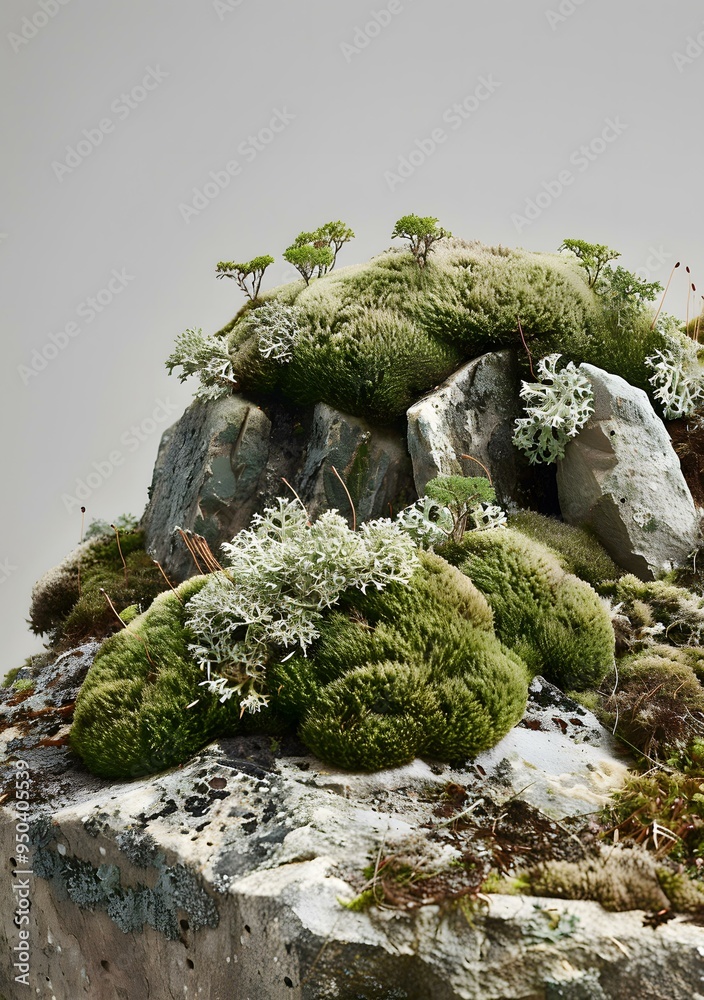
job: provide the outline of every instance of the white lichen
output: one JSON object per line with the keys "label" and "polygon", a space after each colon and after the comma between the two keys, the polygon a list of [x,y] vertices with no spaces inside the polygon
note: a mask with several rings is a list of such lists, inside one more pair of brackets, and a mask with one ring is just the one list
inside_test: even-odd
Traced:
{"label": "white lichen", "polygon": [[539,383],[523,382],[520,394],[525,403],[526,416],[515,421],[513,442],[527,457],[532,464],[541,462],[549,464],[563,458],[568,441],[575,436],[585,424],[594,411],[592,390],[588,378],[570,362],[558,372],[557,365],[561,355],[557,353],[548,356],[538,362]]}

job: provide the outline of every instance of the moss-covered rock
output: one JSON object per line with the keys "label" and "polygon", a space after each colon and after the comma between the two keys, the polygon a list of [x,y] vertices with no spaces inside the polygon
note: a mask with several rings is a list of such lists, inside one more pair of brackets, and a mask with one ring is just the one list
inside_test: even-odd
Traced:
{"label": "moss-covered rock", "polygon": [[[397,583],[382,591],[349,591],[322,625],[320,638],[306,657],[296,657],[269,668],[268,684],[273,704],[249,723],[264,728],[277,726],[284,717],[297,726],[305,743],[329,763],[368,771],[407,762],[421,753],[444,760],[461,759],[494,745],[521,717],[526,703],[528,676],[523,661],[503,647],[493,632],[491,612],[484,598],[461,573],[433,553],[422,553],[421,566],[407,587]],[[147,612],[101,646],[77,702],[70,743],[91,770],[109,777],[137,776],[185,761],[210,739],[224,733],[232,734],[241,725],[237,698],[222,703],[198,683],[204,678],[190,657],[187,646],[193,639],[184,624],[186,602],[203,587],[208,577],[198,577],[158,597]]]}
{"label": "moss-covered rock", "polygon": [[620,615],[630,623],[630,629],[625,636],[626,641],[636,642],[645,635],[642,629],[656,629],[655,634],[660,642],[669,642],[677,646],[687,644],[698,647],[704,634],[704,599],[685,588],[670,583],[665,580],[643,581],[629,573],[618,580],[603,584],[599,591],[619,606]]}
{"label": "moss-covered rock", "polygon": [[514,529],[506,528],[467,533],[461,543],[444,546],[441,553],[470,578],[487,599],[494,613],[496,631],[501,640],[523,659],[534,674],[539,673],[564,690],[582,690],[598,683],[614,664],[614,634],[607,609],[592,588],[585,582],[565,571],[559,559],[551,550]]}
{"label": "moss-covered rock", "polygon": [[530,510],[522,510],[508,516],[508,524],[522,533],[552,550],[558,557],[564,569],[585,581],[598,590],[608,581],[613,581],[623,576],[625,571],[620,568],[593,535],[583,528],[565,523],[554,517],[549,517]]}
{"label": "moss-covered rock", "polygon": [[160,595],[146,612],[133,621],[128,627],[105,641],[98,652],[77,700],[70,744],[93,772],[106,777],[127,778],[157,771],[185,761],[209,739],[224,731],[234,731],[238,724],[239,707],[231,702],[222,705],[216,696],[198,685],[204,678],[188,653],[188,643],[193,640],[184,625],[185,602],[202,588],[208,577],[199,576],[181,585],[176,592],[168,591]]}
{"label": "moss-covered rock", "polygon": [[704,688],[698,679],[697,670],[702,674],[704,651],[696,647],[676,647],[660,644],[622,658],[618,666],[618,678],[614,677],[613,691],[603,699],[600,714],[605,724],[617,727],[617,734],[630,745],[651,759],[664,757],[684,746],[701,733],[704,722]]}
{"label": "moss-covered rock", "polygon": [[435,554],[422,553],[422,566],[406,588],[398,585],[365,594],[348,592],[339,610],[324,622],[321,636],[308,659],[291,660],[274,668],[271,688],[279,691],[278,707],[301,720],[300,734],[305,743],[325,760],[344,767],[367,770],[404,763],[419,754],[450,761],[465,758],[493,745],[522,717],[527,695],[527,671],[522,661],[503,647],[493,632],[491,611],[483,597],[469,581]]}
{"label": "moss-covered rock", "polygon": [[102,638],[121,626],[104,595],[108,594],[117,612],[135,603],[145,609],[164,588],[163,576],[145,550],[143,533],[137,529],[120,532],[120,546],[114,533],[103,534],[80,545],[59,565],[46,573],[33,588],[30,615],[31,629],[38,634],[49,634],[53,640],[63,646],[75,646],[91,638]]}
{"label": "moss-covered rock", "polygon": [[[335,271],[309,284],[296,282],[262,295],[262,302],[274,299],[298,307],[299,334],[291,362],[284,365],[265,360],[256,350],[256,334],[247,318],[252,306],[248,306],[220,333],[226,335],[240,388],[268,392],[278,389],[298,403],[325,402],[343,411],[384,421],[400,415],[417,399],[465,361],[498,348],[521,346],[516,316],[535,357],[557,350],[573,360],[590,360],[597,354],[592,345],[598,339],[602,349],[612,339],[603,305],[587,284],[580,264],[564,255],[535,253],[449,239],[438,245],[421,271],[407,251],[393,250],[379,255],[367,263]],[[640,343],[636,352],[642,365],[643,353]]]}
{"label": "moss-covered rock", "polygon": [[619,911],[638,909],[657,911],[667,909],[701,913],[704,909],[704,891],[700,885],[660,864],[653,856],[637,848],[603,848],[599,855],[580,862],[553,861],[532,870],[527,877],[527,891],[533,894],[569,899],[597,900],[606,910]]}

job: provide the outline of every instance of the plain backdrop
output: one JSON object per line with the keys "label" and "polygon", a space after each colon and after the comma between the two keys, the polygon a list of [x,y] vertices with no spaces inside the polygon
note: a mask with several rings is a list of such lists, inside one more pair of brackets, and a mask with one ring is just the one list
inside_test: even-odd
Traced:
{"label": "plain backdrop", "polygon": [[[233,282],[214,280],[216,261],[275,255],[265,288],[292,277],[280,254],[298,232],[341,217],[358,233],[338,264],[359,262],[389,246],[394,221],[406,212],[437,216],[445,227],[464,238],[551,251],[567,236],[606,243],[622,251],[623,265],[663,284],[678,258],[703,285],[701,184],[704,9],[696,0],[349,0],[3,0],[0,16],[3,199],[0,211],[0,280],[2,287],[0,594],[3,674],[41,646],[25,626],[32,583],[79,542],[79,489],[91,519],[142,513],[160,435],[188,404],[192,391],[167,375],[164,365],[176,335],[190,325],[214,332],[240,308],[241,294]],[[683,267],[672,286],[667,309],[684,317],[687,294]]]}

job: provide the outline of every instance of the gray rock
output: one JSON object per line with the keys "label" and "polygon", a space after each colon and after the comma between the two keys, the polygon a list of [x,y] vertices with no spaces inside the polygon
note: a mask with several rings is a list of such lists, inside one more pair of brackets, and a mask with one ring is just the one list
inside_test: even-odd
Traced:
{"label": "gray rock", "polygon": [[412,460],[416,488],[421,495],[428,480],[440,475],[483,476],[480,466],[460,455],[469,454],[488,468],[500,504],[525,506],[531,479],[528,463],[512,443],[514,421],[521,413],[517,359],[514,351],[505,350],[487,354],[464,365],[441,386],[408,409],[408,447]]}
{"label": "gray rock", "polygon": [[170,578],[180,581],[195,572],[193,561],[180,537],[174,534],[175,526],[204,535],[216,555],[219,546],[248,524],[257,506],[259,485],[267,465],[271,424],[262,410],[244,397],[235,395],[213,402],[194,401],[175,426],[165,432],[158,455],[148,504],[142,521],[148,550],[162,565]]}
{"label": "gray rock", "polygon": [[[596,902],[494,895],[468,909],[436,904],[352,911],[340,904],[353,899],[364,883],[363,869],[383,854],[410,853],[435,871],[452,866],[469,846],[478,857],[477,827],[451,823],[466,802],[447,809],[448,789],[464,788],[474,817],[482,802],[498,823],[521,792],[515,785],[525,776],[512,773],[515,746],[510,733],[498,748],[494,763],[486,754],[462,769],[420,761],[374,774],[355,774],[324,766],[292,740],[277,750],[266,736],[220,739],[183,767],[146,779],[116,783],[93,778],[74,765],[59,798],[46,803],[47,761],[60,749],[44,746],[43,757],[27,757],[28,745],[9,744],[8,757],[30,765],[33,810],[47,817],[32,825],[29,929],[29,985],[58,1000],[115,1000],[246,997],[250,1000],[353,998],[372,1000],[503,1000],[509,997],[592,997],[604,1000],[697,1000],[704,967],[704,928],[674,918],[656,930],[643,926],[643,911],[605,912]],[[542,735],[549,735],[552,758],[572,769],[580,747],[606,757],[609,742],[593,717],[540,678],[533,685],[522,731],[526,741],[536,737],[535,751],[522,750],[529,776],[541,781]],[[94,649],[87,645],[36,672],[37,690],[44,706],[54,705],[59,689],[69,698]],[[8,782],[0,815],[0,850],[18,858],[14,782]],[[578,797],[584,811],[598,807],[590,791],[563,795],[570,781],[548,769],[555,779],[555,816],[569,816]],[[8,961],[0,964],[0,995],[19,996]],[[9,913],[0,926],[5,956],[19,941]],[[582,782],[596,757],[577,761]]]}
{"label": "gray rock", "polygon": [[349,515],[349,502],[342,486],[332,470],[333,465],[344,481],[353,499],[358,522],[389,515],[389,505],[396,509],[415,500],[411,466],[402,436],[392,430],[374,427],[361,418],[344,414],[320,402],[315,407],[303,468],[297,481],[297,489],[311,514],[316,515],[329,508],[335,508],[345,515]]}
{"label": "gray rock", "polygon": [[[510,997],[602,997],[606,1000],[692,1000],[698,993],[704,969],[704,929],[675,919],[654,931],[643,926],[643,911],[606,912],[595,902],[492,895],[469,911],[437,904],[356,912],[344,908],[363,884],[362,869],[380,855],[414,847],[434,870],[460,857],[455,833],[434,837],[444,827],[435,810],[450,782],[464,781],[469,773],[420,763],[371,775],[352,775],[326,768],[308,756],[273,758],[264,739],[216,742],[185,767],[147,780],[116,784],[89,795],[77,783],[71,803],[54,812],[53,820],[32,827],[33,867],[29,921],[30,981],[58,1000],[89,996],[94,1000],[246,997],[255,1000],[350,998],[377,1000],[501,1000]],[[7,857],[14,851],[14,809],[0,809],[0,843]],[[8,956],[17,931],[7,919],[2,944]],[[0,968],[0,991],[14,997],[6,965]]]}
{"label": "gray rock", "polygon": [[594,393],[594,413],[586,425],[567,446],[564,459],[558,463],[557,482],[562,515],[569,523],[588,526],[619,565],[643,579],[649,579],[684,562],[697,544],[699,517],[666,429],[654,411],[645,393],[619,377],[583,363],[580,368],[590,380]]}
{"label": "gray rock", "polygon": [[[478,756],[475,762],[485,770],[484,782],[493,788],[505,789],[498,792],[499,797],[518,796],[551,818],[557,820],[598,810],[607,804],[612,793],[623,785],[628,773],[629,760],[622,747],[588,710],[568,697],[542,677],[535,677],[530,685],[528,702],[523,720],[494,747]],[[498,797],[495,789],[491,796]]]}

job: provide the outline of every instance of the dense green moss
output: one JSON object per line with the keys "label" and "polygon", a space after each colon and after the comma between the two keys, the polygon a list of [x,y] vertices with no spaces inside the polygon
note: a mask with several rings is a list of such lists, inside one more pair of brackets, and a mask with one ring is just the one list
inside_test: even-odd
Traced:
{"label": "dense green moss", "polygon": [[700,644],[704,633],[704,599],[688,590],[663,580],[643,581],[629,573],[617,581],[604,584],[600,589],[601,593],[611,598],[619,607],[626,644],[636,642],[643,636],[655,634],[660,642],[669,642],[677,646],[688,644],[693,646]]}
{"label": "dense green moss", "polygon": [[300,734],[305,743],[323,759],[343,767],[367,770],[404,763],[421,754],[449,761],[465,758],[495,744],[521,718],[527,696],[527,671],[521,660],[504,648],[493,633],[491,612],[485,600],[468,580],[433,553],[422,554],[422,566],[406,588],[398,585],[365,594],[348,592],[339,611],[329,616],[321,630],[321,636],[307,659],[298,658],[274,667],[271,687],[279,692],[276,704],[291,717],[301,718]]}
{"label": "dense green moss", "polygon": [[145,550],[143,533],[137,529],[120,533],[120,549],[114,534],[102,535],[81,545],[60,564],[46,574],[33,588],[29,623],[36,634],[50,634],[53,640],[64,646],[79,644],[89,638],[102,638],[120,625],[102,590],[106,592],[118,612],[135,603],[145,608],[164,589],[164,578]]}
{"label": "dense green moss", "polygon": [[598,589],[607,581],[615,580],[624,575],[625,571],[618,566],[593,535],[583,528],[570,525],[553,517],[549,517],[529,510],[523,510],[508,516],[508,524],[534,540],[547,547],[557,555],[564,569]]}
{"label": "dense green moss", "polygon": [[585,582],[564,570],[557,556],[546,547],[511,528],[479,532],[468,532],[461,543],[444,545],[441,552],[450,562],[460,568],[486,597],[494,612],[496,632],[503,642],[523,659],[533,673],[539,673],[565,690],[582,690],[598,683],[612,666],[614,657],[614,635],[608,612],[593,589]]}
{"label": "dense green moss", "polygon": [[[322,624],[321,635],[307,657],[296,657],[269,668],[268,683],[274,703],[251,721],[261,728],[276,726],[283,717],[299,727],[304,742],[327,762],[368,771],[409,761],[419,753],[446,760],[461,759],[494,745],[520,718],[526,704],[528,674],[523,662],[500,644],[493,631],[491,612],[484,598],[463,575],[433,553],[421,553],[421,565],[408,586],[395,584],[382,591],[349,591]],[[131,777],[183,762],[215,735],[234,732],[240,725],[237,698],[221,704],[198,683],[204,678],[188,655],[188,644],[192,639],[184,625],[186,603],[204,584],[208,577],[198,577],[158,597],[148,611],[102,645],[77,700],[71,744],[92,771],[110,777]]]}
{"label": "dense green moss", "polygon": [[[192,638],[184,627],[184,602],[204,585],[207,577],[195,577],[180,586],[176,593],[169,591],[160,595],[146,612],[132,622],[130,626],[105,641],[98,652],[77,700],[70,744],[92,771],[105,777],[127,778],[160,770],[187,760],[211,738],[224,731],[234,731],[238,724],[239,708],[235,702],[220,704],[217,697],[198,685],[204,677],[190,657],[187,647]],[[191,708],[186,707],[197,700],[197,704]]]}
{"label": "dense green moss", "polygon": [[534,357],[558,350],[568,359],[581,360],[589,354],[594,337],[609,340],[602,303],[588,286],[579,264],[565,255],[532,253],[450,239],[437,246],[424,269],[419,269],[408,251],[394,250],[379,255],[366,264],[341,269],[310,283],[296,282],[262,295],[262,301],[276,299],[299,308],[299,336],[289,365],[268,362],[256,352],[256,338],[247,320],[250,305],[219,333],[227,338],[241,389],[267,391],[277,388],[298,403],[326,402],[345,411],[383,420],[401,415],[410,404],[457,368],[461,362],[490,350],[521,346],[517,316]]}

